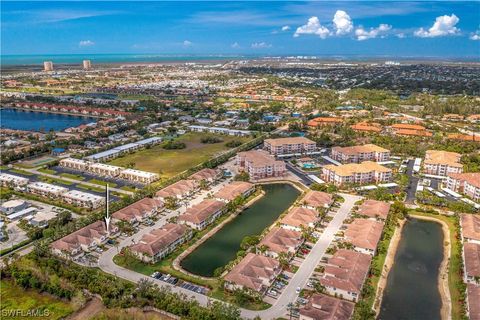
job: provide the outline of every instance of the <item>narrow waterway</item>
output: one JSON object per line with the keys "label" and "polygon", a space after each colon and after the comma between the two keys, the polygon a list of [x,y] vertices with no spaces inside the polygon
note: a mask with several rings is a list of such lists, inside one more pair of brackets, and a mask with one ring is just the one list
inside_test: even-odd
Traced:
{"label": "narrow waterway", "polygon": [[389,273],[378,319],[385,320],[428,320],[440,319],[440,312],[442,303],[438,287],[439,268],[443,259],[443,236],[442,226],[436,222],[414,219],[409,219],[404,226],[396,254],[393,266]]}
{"label": "narrow waterway", "polygon": [[213,276],[214,270],[225,265],[236,257],[236,254],[240,248],[240,243],[245,236],[258,235],[267,227],[273,223],[279,216],[283,212],[294,203],[300,192],[292,186],[288,184],[271,184],[262,186],[265,195],[222,228],[181,261],[181,266],[186,270],[192,273],[203,276]]}

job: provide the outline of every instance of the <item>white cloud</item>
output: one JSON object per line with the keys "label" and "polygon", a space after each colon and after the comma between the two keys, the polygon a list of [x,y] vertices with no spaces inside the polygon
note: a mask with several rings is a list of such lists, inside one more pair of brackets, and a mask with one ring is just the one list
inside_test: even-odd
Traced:
{"label": "white cloud", "polygon": [[437,17],[432,27],[427,30],[421,28],[414,32],[415,36],[424,38],[433,37],[445,36],[458,34],[460,31],[460,29],[454,26],[459,22],[459,18],[454,14],[450,16],[446,15]]}
{"label": "white cloud", "polygon": [[305,25],[298,27],[295,32],[294,37],[298,37],[302,34],[313,34],[318,36],[323,39],[325,39],[330,33],[330,31],[325,27],[320,24],[318,17],[314,16],[312,16]]}
{"label": "white cloud", "polygon": [[332,21],[333,21],[336,30],[336,34],[339,35],[344,35],[350,33],[353,29],[353,23],[350,17],[346,12],[341,10],[337,10]]}
{"label": "white cloud", "polygon": [[376,38],[383,35],[392,28],[392,26],[387,24],[381,24],[376,28],[370,28],[368,31],[362,27],[357,28],[355,31],[355,35],[357,38],[357,40],[361,41]]}
{"label": "white cloud", "polygon": [[271,44],[264,42],[255,42],[251,44],[251,47],[255,49],[259,49],[270,48],[273,46]]}
{"label": "white cloud", "polygon": [[480,30],[478,30],[475,32],[470,34],[470,35],[469,39],[472,40],[476,40],[476,41],[480,40]]}
{"label": "white cloud", "polygon": [[79,46],[82,47],[86,47],[95,45],[95,43],[93,41],[89,40],[82,40],[79,42]]}
{"label": "white cloud", "polygon": [[291,27],[287,25],[284,26],[280,29],[283,31],[287,31],[291,29]]}
{"label": "white cloud", "polygon": [[401,39],[405,38],[406,37],[405,33],[401,32],[397,34],[396,33],[396,37],[397,37]]}
{"label": "white cloud", "polygon": [[192,42],[188,40],[184,40],[183,42],[183,46],[185,47],[189,47],[193,45],[193,44]]}
{"label": "white cloud", "polygon": [[240,48],[240,46],[238,42],[233,42],[235,43],[231,44],[231,48],[235,48],[236,50],[236,48]]}

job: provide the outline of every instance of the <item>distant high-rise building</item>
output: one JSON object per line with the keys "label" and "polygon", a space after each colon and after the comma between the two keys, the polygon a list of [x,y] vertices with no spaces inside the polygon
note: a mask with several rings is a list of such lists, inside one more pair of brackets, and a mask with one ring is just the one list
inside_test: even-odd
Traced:
{"label": "distant high-rise building", "polygon": [[53,71],[53,62],[51,61],[45,61],[44,64],[44,71]]}
{"label": "distant high-rise building", "polygon": [[91,69],[91,61],[89,60],[83,60],[83,69],[87,70]]}

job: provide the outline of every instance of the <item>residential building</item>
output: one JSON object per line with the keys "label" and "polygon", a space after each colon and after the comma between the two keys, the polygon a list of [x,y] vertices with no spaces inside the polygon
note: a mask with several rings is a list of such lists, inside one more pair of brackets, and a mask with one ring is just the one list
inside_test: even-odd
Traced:
{"label": "residential building", "polygon": [[117,211],[112,214],[112,221],[115,222],[120,221],[124,221],[129,223],[133,225],[141,222],[155,215],[162,210],[164,206],[163,202],[157,199],[148,198],[144,198],[128,206]]}
{"label": "residential building", "polygon": [[171,185],[166,187],[162,189],[156,193],[156,198],[164,200],[165,198],[169,198],[184,199],[189,197],[193,195],[197,191],[199,186],[198,181],[194,180],[179,180]]}
{"label": "residential building", "polygon": [[251,253],[248,253],[238,264],[234,266],[230,272],[224,277],[226,289],[232,291],[245,289],[258,294],[263,295],[271,285],[275,279],[281,272],[280,263],[275,259]]}
{"label": "residential building", "polygon": [[178,219],[179,222],[184,223],[193,228],[199,230],[203,229],[210,224],[221,215],[225,212],[227,208],[225,203],[221,201],[210,199],[206,199],[198,204],[191,207],[186,210],[185,213],[179,216]]}
{"label": "residential building", "polygon": [[138,183],[145,184],[150,184],[159,179],[159,175],[154,173],[138,170],[132,169],[128,169],[122,170],[119,177],[126,180]]}
{"label": "residential building", "polygon": [[49,71],[53,71],[53,62],[51,61],[45,61],[44,64],[44,71],[49,72]]}
{"label": "residential building", "polygon": [[266,139],[264,142],[264,149],[273,155],[277,156],[296,155],[311,154],[317,151],[316,143],[313,141],[304,137],[286,137],[288,138]]}
{"label": "residential building", "polygon": [[[266,255],[274,258],[278,257],[280,253],[284,253],[293,256],[297,251],[301,245],[304,241],[302,237],[302,233],[298,231],[283,228],[275,227],[270,230],[260,242],[257,247],[257,252],[261,252]],[[261,249],[266,246],[266,251]]]}
{"label": "residential building", "polygon": [[8,187],[16,187],[16,188],[24,186],[28,184],[30,179],[22,177],[5,173],[0,173],[0,180],[1,186]]}
{"label": "residential building", "polygon": [[374,255],[376,251],[377,245],[382,235],[384,223],[383,222],[367,219],[363,219],[359,218],[354,220],[351,224],[349,224],[344,234],[345,241],[351,243],[356,251],[367,254]]}
{"label": "residential building", "polygon": [[248,173],[251,180],[257,180],[265,178],[276,177],[280,177],[284,176],[287,172],[285,162],[280,160],[275,160],[275,158],[270,155],[265,151],[261,150],[250,150],[252,151],[239,152],[236,157],[236,163],[240,169]]}
{"label": "residential building", "polygon": [[436,150],[427,150],[424,162],[424,173],[432,175],[442,176],[446,176],[450,173],[463,173],[463,166],[460,162],[461,154],[453,152],[444,151]]}
{"label": "residential building", "polygon": [[468,319],[473,320],[480,320],[480,285],[477,285],[469,283],[468,285],[467,283],[467,302],[468,316],[467,314]]}
{"label": "residential building", "polygon": [[367,199],[360,205],[357,211],[359,215],[367,216],[372,218],[386,220],[387,217],[390,210],[390,204],[386,202],[368,199]]}
{"label": "residential building", "polygon": [[243,197],[247,197],[255,191],[255,185],[251,183],[242,181],[235,181],[225,186],[216,193],[214,194],[214,198],[227,203],[231,201],[240,196]]}
{"label": "residential building", "polygon": [[462,235],[465,241],[480,244],[480,215],[472,214],[462,214],[461,217],[460,222],[462,230]]}
{"label": "residential building", "polygon": [[67,188],[47,183],[39,182],[34,182],[27,185],[27,190],[28,192],[42,196],[54,198],[58,198],[62,196],[64,194],[70,190]]}
{"label": "residential building", "polygon": [[93,163],[88,166],[88,171],[104,177],[117,177],[123,169],[123,168],[116,166],[100,163]]}
{"label": "residential building", "polygon": [[98,208],[103,205],[105,201],[104,197],[85,192],[80,191],[76,190],[70,190],[62,195],[64,201],[70,204],[80,207],[88,208],[93,210]]}
{"label": "residential building", "polygon": [[26,201],[18,199],[13,199],[15,200],[10,200],[2,203],[0,207],[0,212],[8,216],[16,212],[26,209],[29,205]]}
{"label": "residential building", "polygon": [[382,126],[378,123],[371,123],[361,122],[350,126],[354,131],[361,132],[367,132],[380,133],[382,130]]}
{"label": "residential building", "polygon": [[141,239],[135,244],[130,247],[130,251],[134,254],[141,260],[148,263],[156,263],[170,253],[175,250],[175,248],[185,242],[191,237],[192,233],[190,229],[187,226],[183,225],[168,223],[160,228],[152,230],[148,233],[143,235]]}
{"label": "residential building", "polygon": [[74,258],[81,255],[85,252],[89,252],[107,241],[110,235],[118,230],[112,224],[109,231],[106,230],[106,226],[103,220],[99,220],[68,235],[52,243],[50,246],[54,254],[67,258]]}
{"label": "residential building", "polygon": [[480,285],[480,244],[476,243],[470,243],[466,242],[468,243],[464,243],[464,248],[463,252],[464,260],[464,279],[466,283],[476,284]]}
{"label": "residential building", "polygon": [[316,210],[303,207],[293,207],[280,221],[280,223],[283,228],[300,232],[304,228],[314,228],[319,219],[318,217],[318,213]]}
{"label": "residential building", "polygon": [[89,60],[83,60],[83,69],[86,70],[90,70],[92,66],[91,65],[91,61]]}
{"label": "residential building", "polygon": [[328,263],[325,267],[324,275],[320,279],[320,284],[324,286],[327,294],[355,302],[357,302],[369,270],[371,260],[371,256],[351,250],[339,249],[332,257],[328,259]]}
{"label": "residential building", "polygon": [[190,176],[189,179],[194,180],[200,182],[200,181],[204,181],[208,184],[214,183],[215,182],[222,178],[223,175],[221,171],[216,169],[204,168]]}
{"label": "residential building", "polygon": [[322,171],[322,176],[325,181],[338,185],[348,184],[359,184],[376,183],[389,182],[392,177],[392,170],[372,161],[366,161],[359,164],[353,163],[336,166],[334,165],[325,165]]}
{"label": "residential building", "polygon": [[333,204],[334,200],[331,194],[325,193],[327,192],[315,191],[309,191],[305,196],[304,198],[300,200],[301,203],[304,207],[312,209],[324,208],[328,208]]}
{"label": "residential building", "polygon": [[307,125],[310,127],[314,128],[328,126],[334,126],[342,124],[343,122],[342,118],[334,117],[318,117],[308,121]]}
{"label": "residential building", "polygon": [[88,167],[89,163],[87,161],[79,159],[71,158],[64,158],[66,159],[61,159],[59,163],[60,166],[63,167],[75,170],[82,171],[86,171]]}
{"label": "residential building", "polygon": [[475,201],[480,201],[480,172],[473,173],[449,173],[446,183],[447,188],[453,191],[462,193],[473,199]]}
{"label": "residential building", "polygon": [[352,317],[354,309],[354,303],[326,295],[322,294],[314,293],[309,299],[307,304],[305,306],[300,308],[299,313],[300,315],[299,320],[350,320]]}
{"label": "residential building", "polygon": [[390,151],[386,149],[373,144],[365,144],[367,145],[362,145],[347,147],[332,147],[331,157],[336,160],[342,163],[359,163],[365,161],[372,161],[379,162],[386,161],[390,160]]}

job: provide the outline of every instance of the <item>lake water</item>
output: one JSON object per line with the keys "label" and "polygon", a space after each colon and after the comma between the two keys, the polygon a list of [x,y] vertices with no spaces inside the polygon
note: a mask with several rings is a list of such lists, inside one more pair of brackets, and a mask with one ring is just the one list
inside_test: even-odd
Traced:
{"label": "lake water", "polygon": [[52,113],[27,111],[8,108],[2,108],[0,111],[0,124],[1,128],[34,131],[43,131],[47,132],[52,129],[56,131],[61,131],[67,128],[79,126],[79,125],[94,122],[97,120],[91,117],[76,116]]}
{"label": "lake water", "polygon": [[240,244],[245,236],[259,235],[265,228],[269,226],[286,210],[295,202],[300,193],[299,191],[289,184],[272,184],[262,186],[265,195],[224,226],[215,234],[202,244],[195,250],[181,261],[181,265],[185,270],[198,275],[210,277],[218,267],[222,267],[236,258],[236,254],[240,248]]}
{"label": "lake water", "polygon": [[438,282],[439,268],[443,259],[443,241],[444,237],[441,225],[435,222],[415,219],[409,219],[405,224],[395,257],[395,262],[389,274],[378,319],[385,320],[415,320],[440,319],[441,298],[438,288]]}

